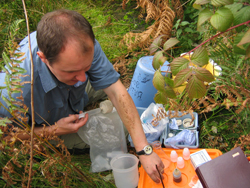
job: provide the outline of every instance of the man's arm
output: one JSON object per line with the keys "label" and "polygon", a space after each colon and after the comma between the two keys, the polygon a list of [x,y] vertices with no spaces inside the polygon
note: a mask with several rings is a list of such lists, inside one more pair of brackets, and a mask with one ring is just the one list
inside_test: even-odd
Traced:
{"label": "man's arm", "polygon": [[[136,108],[132,99],[123,85],[119,79],[118,81],[113,84],[104,90],[104,91],[108,96],[112,102],[128,131],[129,132],[134,144],[136,151],[139,151],[143,149],[148,143],[144,133],[138,112]],[[156,164],[159,170],[159,171],[163,173],[164,167],[164,166],[161,160],[157,154],[153,152],[152,154],[148,155],[140,155],[139,157],[140,161],[148,175],[150,176],[152,180],[159,184],[160,181],[160,177],[156,168]]]}

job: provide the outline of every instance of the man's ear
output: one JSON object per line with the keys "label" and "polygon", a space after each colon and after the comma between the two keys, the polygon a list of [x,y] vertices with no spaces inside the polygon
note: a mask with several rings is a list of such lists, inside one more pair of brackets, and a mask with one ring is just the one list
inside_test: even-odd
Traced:
{"label": "man's ear", "polygon": [[48,61],[43,53],[44,52],[38,51],[37,54],[40,58],[45,64],[48,64]]}

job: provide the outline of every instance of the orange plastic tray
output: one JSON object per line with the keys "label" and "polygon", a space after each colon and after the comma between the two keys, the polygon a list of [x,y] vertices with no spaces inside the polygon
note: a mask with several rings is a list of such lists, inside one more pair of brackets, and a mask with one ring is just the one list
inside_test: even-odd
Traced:
{"label": "orange plastic tray", "polygon": [[[193,176],[196,175],[195,171],[190,161],[190,160],[186,161],[185,162],[185,167],[182,169],[180,169],[182,173],[182,181],[178,183],[174,182],[173,179],[173,174],[172,176],[173,171],[176,167],[176,163],[171,162],[171,164],[168,169],[167,171],[165,168],[165,171],[163,175],[164,177],[163,183],[166,188],[190,188],[188,184],[189,184]],[[140,176],[139,179],[138,188],[163,188],[162,183],[157,184],[151,179],[145,171],[142,166],[139,168],[139,172]],[[213,159],[223,154],[221,151],[216,149],[206,149],[211,158],[212,159]],[[170,159],[170,152],[175,149],[171,148],[162,148],[164,151],[169,157]],[[197,149],[189,149],[191,154],[192,153],[193,153],[203,149],[204,148],[201,148]],[[182,156],[183,149],[176,150],[178,156]]]}

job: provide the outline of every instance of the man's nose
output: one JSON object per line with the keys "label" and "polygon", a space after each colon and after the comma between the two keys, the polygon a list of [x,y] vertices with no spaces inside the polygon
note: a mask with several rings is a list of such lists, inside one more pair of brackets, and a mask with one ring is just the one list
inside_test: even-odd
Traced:
{"label": "man's nose", "polygon": [[84,82],[86,79],[85,71],[81,71],[77,74],[76,79],[79,81]]}

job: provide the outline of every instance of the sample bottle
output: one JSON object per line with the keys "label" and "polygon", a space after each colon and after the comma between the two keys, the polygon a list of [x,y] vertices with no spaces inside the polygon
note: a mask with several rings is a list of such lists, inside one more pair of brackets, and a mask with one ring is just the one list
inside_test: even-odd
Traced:
{"label": "sample bottle", "polygon": [[184,148],[183,153],[183,159],[185,160],[189,160],[190,158],[190,152],[188,148]]}
{"label": "sample bottle", "polygon": [[111,101],[109,100],[104,100],[106,101],[102,101],[100,104],[100,106],[101,112],[105,114],[108,113],[112,112],[113,108],[113,105]]}
{"label": "sample bottle", "polygon": [[160,157],[163,163],[165,168],[164,169],[168,168],[170,166],[171,162],[170,158],[169,158],[165,152],[163,150],[161,146],[161,142],[159,141],[154,141],[152,144],[153,149],[156,154]]}
{"label": "sample bottle", "polygon": [[181,169],[184,168],[185,164],[184,161],[182,157],[178,157],[177,160],[177,168]]}
{"label": "sample bottle", "polygon": [[174,168],[173,175],[173,181],[177,183],[181,182],[182,178],[181,176],[181,172],[177,167],[175,170]]}
{"label": "sample bottle", "polygon": [[178,155],[176,151],[174,150],[172,150],[170,156],[171,161],[173,162],[177,162]]}

